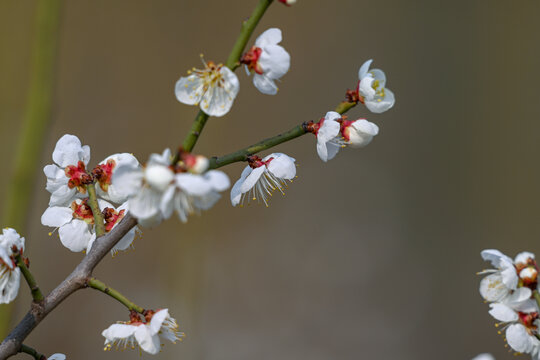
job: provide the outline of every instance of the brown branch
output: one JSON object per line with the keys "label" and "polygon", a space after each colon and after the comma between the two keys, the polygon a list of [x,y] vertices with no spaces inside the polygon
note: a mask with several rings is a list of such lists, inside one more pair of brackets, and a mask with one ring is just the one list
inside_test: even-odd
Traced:
{"label": "brown branch", "polygon": [[73,293],[78,290],[85,287],[87,279],[91,276],[93,270],[104,257],[116,244],[131,229],[137,224],[137,220],[128,213],[120,223],[108,234],[97,239],[90,252],[85,256],[81,262],[65,280],[61,283],[49,294],[45,298],[42,303],[33,303],[30,310],[25,316],[0,345],[0,360],[3,360],[18,353],[24,340],[39,323],[66,298]]}

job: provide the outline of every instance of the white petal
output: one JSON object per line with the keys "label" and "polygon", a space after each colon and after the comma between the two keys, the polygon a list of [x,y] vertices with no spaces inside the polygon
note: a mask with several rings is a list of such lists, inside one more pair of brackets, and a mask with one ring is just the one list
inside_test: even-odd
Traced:
{"label": "white petal", "polygon": [[533,253],[529,252],[521,252],[515,257],[514,262],[516,264],[526,264],[529,258],[530,259],[535,259],[535,255]]}
{"label": "white petal", "polygon": [[282,46],[276,45],[264,47],[260,57],[259,56],[258,62],[264,74],[271,79],[278,79],[285,75],[288,71],[290,67],[290,61],[291,59],[289,54]]}
{"label": "white petal", "polygon": [[351,126],[345,130],[349,136],[348,143],[351,147],[356,148],[364,147],[370,143],[375,135],[378,135],[379,129],[377,125],[368,121],[364,119],[360,119],[354,122],[353,122]]}
{"label": "white petal", "polygon": [[500,321],[506,322],[510,322],[518,320],[519,317],[517,313],[509,307],[503,304],[499,303],[491,303],[490,305],[490,309],[489,313],[496,319]]}
{"label": "white petal", "polygon": [[341,146],[331,142],[330,142],[326,144],[328,156],[327,155],[327,160],[330,160],[334,158],[337,154],[341,148]]}
{"label": "white petal", "polygon": [[495,359],[491,354],[487,353],[482,353],[471,359],[474,360],[495,360]]}
{"label": "white petal", "polygon": [[267,167],[270,172],[275,176],[279,178],[286,179],[293,179],[296,175],[296,170],[295,159],[285,154],[281,153],[273,153],[274,159],[269,163]]}
{"label": "white petal", "polygon": [[133,228],[115,245],[111,251],[112,256],[113,255],[117,252],[119,251],[123,251],[129,248],[133,242],[134,240],[137,229]]}
{"label": "white petal", "polygon": [[89,158],[89,147],[87,150],[82,148],[80,140],[76,136],[67,134],[60,138],[56,144],[55,148],[52,155],[53,161],[63,168],[69,165],[77,165],[78,161],[84,160],[87,155]]}
{"label": "white petal", "polygon": [[188,105],[196,105],[201,101],[203,94],[204,83],[203,79],[195,74],[192,74],[186,77],[182,77],[176,82],[175,89],[175,94],[177,99],[181,102]]}
{"label": "white petal", "polygon": [[504,254],[498,250],[494,249],[486,249],[481,252],[481,256],[484,260],[489,261],[490,261],[492,265],[496,268],[500,269],[502,267],[502,263],[508,264],[512,264],[512,259]]}
{"label": "white petal", "polygon": [[269,45],[275,45],[282,41],[282,33],[280,29],[278,28],[272,28],[268,29],[264,32],[257,38],[255,42],[255,46],[261,48],[265,47]]}
{"label": "white petal", "polygon": [[50,207],[45,210],[41,217],[41,221],[42,225],[46,226],[55,227],[60,227],[70,222],[73,218],[73,212],[71,208],[65,207],[58,207]]}
{"label": "white petal", "polygon": [[64,185],[67,185],[69,179],[65,174],[65,169],[60,168],[56,165],[46,165],[44,168],[44,172],[47,178],[46,190],[50,192],[50,193],[54,193],[57,189]]}
{"label": "white petal", "polygon": [[327,113],[328,119],[323,120],[323,123],[319,129],[317,135],[317,141],[327,142],[335,138],[339,133],[341,125],[334,119],[334,115],[332,113],[329,117]]}
{"label": "white petal", "polygon": [[538,312],[538,307],[536,302],[534,299],[530,298],[520,302],[510,304],[513,309],[517,311],[525,313],[529,313]]}
{"label": "white petal", "polygon": [[360,67],[358,75],[359,79],[360,80],[361,80],[365,77],[368,72],[370,66],[373,60],[371,59],[363,63],[364,64]]}
{"label": "white petal", "polygon": [[79,252],[84,250],[87,248],[88,244],[92,237],[92,234],[90,233],[88,224],[82,220],[74,219],[69,223],[62,226],[59,230],[59,236],[62,243],[65,247],[74,252]]}
{"label": "white petal", "polygon": [[66,358],[67,357],[63,354],[59,353],[56,353],[46,358],[49,360],[65,360]]}
{"label": "white petal", "polygon": [[480,283],[479,290],[482,297],[486,300],[491,302],[495,301],[499,301],[503,299],[510,293],[510,289],[502,282],[502,278],[499,273],[489,275],[483,278]]}
{"label": "white petal", "polygon": [[254,74],[253,79],[253,83],[256,88],[262,93],[268,95],[273,95],[277,94],[278,90],[278,88],[275,83],[272,79],[264,75],[256,74]]}
{"label": "white petal", "polygon": [[66,205],[70,203],[75,199],[77,192],[76,188],[70,189],[67,184],[61,186],[56,190],[52,193],[49,202],[49,206],[53,206]]}
{"label": "white petal", "polygon": [[171,150],[167,148],[160,154],[152,153],[149,158],[148,165],[153,164],[151,165],[158,164],[168,166],[170,165],[172,159]]}
{"label": "white petal", "polygon": [[221,198],[220,194],[214,191],[213,191],[203,196],[193,198],[193,205],[196,209],[201,210],[207,210],[214,206],[217,201]]}
{"label": "white petal", "polygon": [[512,289],[516,289],[519,279],[519,277],[513,265],[510,266],[506,268],[504,268],[501,272],[502,280],[505,285],[509,288]]}
{"label": "white petal", "polygon": [[395,98],[393,92],[386,88],[385,89],[385,98],[380,98],[378,97],[371,100],[366,99],[365,102],[366,107],[373,113],[381,113],[386,111],[393,107],[395,103]]}
{"label": "white petal", "polygon": [[232,206],[236,206],[240,201],[242,193],[241,190],[243,183],[245,179],[244,178],[240,178],[234,185],[231,190],[230,197],[232,205]]}
{"label": "white petal", "polygon": [[133,195],[137,193],[140,189],[142,187],[143,173],[142,169],[134,169],[129,166],[124,166],[120,165],[114,170],[112,177],[112,182],[115,187],[115,197],[128,197]]}
{"label": "white petal", "polygon": [[174,185],[170,185],[167,189],[163,194],[161,198],[160,206],[160,210],[164,219],[168,219],[171,216],[174,209],[173,204],[173,199],[176,189]]}
{"label": "white petal", "polygon": [[374,99],[376,95],[376,91],[372,86],[373,81],[374,81],[373,77],[368,74],[368,75],[363,78],[360,82],[359,87],[359,94],[365,97],[365,103]]}
{"label": "white petal", "polygon": [[15,268],[15,267],[11,258],[11,254],[9,253],[8,252],[9,248],[5,246],[1,246],[3,247],[0,247],[0,258],[4,263],[5,264],[0,264],[0,268],[2,272],[6,266],[12,270]]}
{"label": "white petal", "polygon": [[220,192],[225,190],[229,188],[230,186],[230,181],[228,177],[224,172],[217,170],[211,170],[209,171],[208,171],[203,175],[211,185],[213,189]]}
{"label": "white petal", "polygon": [[90,252],[92,247],[95,242],[96,238],[96,234],[95,233],[91,233],[91,236],[89,240],[86,248],[86,252],[88,253]]}
{"label": "white petal", "polygon": [[118,339],[124,339],[129,337],[133,335],[139,326],[130,325],[126,324],[113,324],[102,332],[102,336],[106,338],[106,344],[110,342],[112,343]]}
{"label": "white petal", "polygon": [[531,297],[532,293],[531,289],[524,287],[523,287],[516,289],[506,300],[505,298],[505,302],[510,303],[519,303],[523,302]]}
{"label": "white petal", "polygon": [[184,192],[190,195],[198,196],[202,196],[212,191],[212,187],[211,183],[206,180],[203,176],[199,175],[185,173],[175,175],[176,185]]}
{"label": "white petal", "polygon": [[9,303],[15,299],[18,294],[18,292],[20,285],[20,270],[18,267],[13,270],[9,270],[5,267],[2,267],[2,271],[0,275],[0,304],[5,304]]}
{"label": "white petal", "polygon": [[227,67],[223,66],[220,70],[223,80],[223,87],[219,86],[211,86],[206,92],[201,100],[200,105],[201,110],[211,116],[220,117],[228,113],[238,93],[240,85],[237,76]]}
{"label": "white petal", "polygon": [[160,349],[160,343],[158,335],[156,333],[155,335],[151,334],[149,327],[146,325],[138,326],[134,334],[135,338],[142,350],[146,352],[151,354],[155,354],[159,353]]}
{"label": "white petal", "polygon": [[138,219],[141,220],[148,219],[154,217],[159,211],[162,193],[152,189],[148,187],[143,187],[136,195],[128,200],[129,208],[129,212]]}
{"label": "white petal", "polygon": [[167,317],[169,317],[168,309],[162,309],[158,311],[153,315],[149,325],[151,334],[157,334],[160,330],[163,323]]}
{"label": "white petal", "polygon": [[257,168],[253,169],[247,177],[246,177],[241,185],[240,189],[241,193],[245,193],[249,191],[255,185],[266,169],[264,165]]}
{"label": "white petal", "polygon": [[373,69],[368,72],[373,76],[374,80],[378,81],[378,88],[385,87],[386,83],[386,78],[385,74],[382,70],[378,69]]}
{"label": "white petal", "polygon": [[531,342],[529,338],[530,337],[526,329],[523,325],[519,324],[512,324],[507,328],[506,333],[507,342],[515,351],[520,352],[526,353],[530,351],[532,347]]}

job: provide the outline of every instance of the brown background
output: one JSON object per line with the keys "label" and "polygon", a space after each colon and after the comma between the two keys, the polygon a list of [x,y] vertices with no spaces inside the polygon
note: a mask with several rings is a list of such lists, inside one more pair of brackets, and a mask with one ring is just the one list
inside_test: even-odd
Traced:
{"label": "brown background", "polygon": [[[185,225],[173,218],[155,230],[145,230],[134,251],[104,260],[95,274],[145,307],[168,307],[188,336],[183,344],[165,344],[160,359],[258,360],[271,359],[468,359],[480,352],[491,351],[500,359],[513,357],[507,353],[477,290],[479,279],[474,273],[486,267],[479,257],[480,249],[494,247],[513,255],[522,250],[538,251],[540,200],[540,111],[538,107],[540,4],[537,0],[379,1],[300,0],[294,8],[273,4],[254,36],[269,27],[280,27],[284,33],[283,44],[292,56],[292,66],[275,97],[258,94],[242,70],[237,72],[242,86],[232,111],[223,118],[211,118],[196,151],[210,156],[226,153],[287,129],[304,120],[317,119],[341,101],[345,88],[355,86],[358,67],[369,58],[386,72],[397,99],[395,108],[377,116],[358,106],[349,116],[364,116],[380,125],[381,132],[365,150],[347,149],[326,165],[317,158],[314,137],[308,135],[276,149],[297,158],[299,176],[284,198],[276,195],[270,207],[231,208],[227,193],[216,207]],[[248,16],[257,1],[132,1],[73,1],[65,1],[62,14],[53,117],[38,168],[50,163],[55,141],[64,133],[75,134],[92,147],[92,165],[114,152],[132,152],[143,162],[150,153],[179,145],[197,110],[177,102],[173,94],[174,82],[190,67],[199,65],[199,52],[209,60],[224,61],[239,31],[240,21]],[[0,146],[3,161],[0,188],[5,189],[28,85],[35,2],[28,0],[1,0],[0,5]],[[84,290],[67,299],[25,342],[46,353],[63,352],[71,359],[125,359],[139,357],[136,351],[103,353],[101,331],[116,320],[128,319],[122,306],[98,292]],[[40,216],[46,207],[45,177],[39,172],[26,231],[29,257],[43,289],[50,291],[83,256],[69,252],[40,225]],[[13,319],[19,320],[28,307],[29,293],[22,289]],[[243,165],[235,164],[224,169],[235,182]]]}

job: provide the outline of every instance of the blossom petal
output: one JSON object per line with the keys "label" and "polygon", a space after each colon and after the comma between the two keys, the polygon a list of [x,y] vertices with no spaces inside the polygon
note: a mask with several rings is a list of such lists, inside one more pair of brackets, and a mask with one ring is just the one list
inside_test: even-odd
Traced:
{"label": "blossom petal", "polygon": [[160,210],[164,218],[167,219],[171,216],[174,209],[173,204],[173,197],[175,193],[176,189],[174,185],[170,185],[163,194],[161,198],[160,205]]}
{"label": "blossom petal", "polygon": [[129,248],[133,242],[134,240],[137,229],[133,228],[115,245],[111,251],[112,256],[113,255],[117,252],[119,251],[123,251]]}
{"label": "blossom petal", "polygon": [[509,294],[510,290],[502,281],[502,278],[499,273],[495,273],[487,276],[482,279],[480,283],[479,290],[482,297],[486,300],[491,302],[496,301],[500,301]]}
{"label": "blossom petal", "polygon": [[155,354],[159,353],[160,349],[160,345],[159,336],[156,334],[152,334],[148,326],[142,325],[137,327],[134,333],[135,338],[142,350],[146,352],[151,354]]}
{"label": "blossom petal", "polygon": [[204,176],[187,173],[176,174],[175,178],[176,184],[181,190],[190,195],[198,196],[202,196],[213,190],[212,189],[212,185],[203,177]]}
{"label": "blossom petal", "polygon": [[20,284],[20,270],[17,266],[14,270],[10,270],[6,267],[2,266],[0,272],[0,289],[2,290],[0,294],[0,304],[6,304],[11,302],[17,297]]}
{"label": "blossom petal", "polygon": [[530,336],[527,331],[524,325],[518,324],[513,324],[507,327],[506,334],[507,341],[510,346],[513,349],[518,352],[527,353],[532,349],[533,345],[531,342]]}
{"label": "blossom petal", "polygon": [[363,63],[363,64],[360,68],[358,74],[359,80],[361,80],[365,77],[368,72],[370,66],[373,60],[371,59]]}
{"label": "blossom petal", "polygon": [[240,187],[240,190],[242,194],[247,192],[252,188],[253,188],[266,169],[265,166],[260,166],[260,167],[253,169],[247,177],[245,178]]}
{"label": "blossom petal", "polygon": [[140,168],[135,169],[128,165],[120,165],[114,170],[111,180],[115,187],[115,197],[126,197],[126,198],[135,194],[139,191],[142,186],[143,172]]}
{"label": "blossom petal", "polygon": [[175,94],[177,99],[181,102],[188,105],[197,105],[201,100],[204,94],[204,80],[195,74],[192,74],[186,77],[182,77],[176,82],[175,89]]}
{"label": "blossom petal", "polygon": [[225,190],[229,188],[230,186],[230,182],[229,178],[224,172],[217,170],[211,170],[209,171],[208,171],[203,175],[211,185],[213,189],[220,192]]}
{"label": "blossom petal", "polygon": [[490,309],[489,313],[496,319],[500,321],[506,322],[510,322],[518,320],[519,316],[518,315],[514,310],[507,306],[501,303],[491,303],[490,305]]}
{"label": "blossom petal", "polygon": [[273,95],[277,94],[278,90],[278,88],[274,80],[270,78],[264,74],[262,75],[258,74],[254,74],[253,79],[253,83],[256,88],[262,93],[268,95]]}
{"label": "blossom petal", "polygon": [[386,83],[386,76],[384,72],[382,70],[378,69],[373,69],[368,72],[373,76],[374,80],[379,82],[378,84],[378,88],[385,87]]}
{"label": "blossom petal", "polygon": [[59,236],[62,244],[70,250],[74,252],[79,252],[84,250],[87,248],[88,244],[92,237],[92,235],[89,230],[87,223],[81,220],[75,219],[70,222],[64,225],[59,229]]}
{"label": "blossom petal", "polygon": [[275,45],[281,42],[282,40],[282,33],[280,29],[278,28],[270,28],[265,31],[257,38],[255,42],[255,46],[261,48],[271,45]]}
{"label": "blossom petal", "polygon": [[366,97],[365,103],[366,107],[373,113],[381,113],[386,111],[393,107],[395,103],[395,97],[392,91],[387,88],[386,87],[384,91],[385,95],[383,99],[379,97],[369,100]]}
{"label": "blossom petal", "polygon": [[158,191],[152,189],[148,187],[143,187],[136,195],[128,200],[129,212],[138,219],[147,219],[152,217],[158,213],[160,208],[161,198],[162,193]]}
{"label": "blossom petal", "polygon": [[281,153],[276,153],[272,154],[274,159],[269,163],[267,167],[270,172],[275,176],[279,178],[286,179],[293,179],[296,175],[296,170],[295,159],[285,154]]}
{"label": "blossom petal", "polygon": [[288,71],[290,67],[290,62],[291,58],[289,53],[281,46],[277,45],[273,45],[264,47],[258,62],[263,72],[271,79],[278,79],[285,75]]}
{"label": "blossom petal", "polygon": [[48,207],[42,215],[41,220],[42,225],[46,226],[55,227],[60,227],[72,221],[73,217],[73,209],[66,207],[59,207],[55,206],[53,207]]}
{"label": "blossom petal", "polygon": [[77,193],[76,188],[70,189],[67,184],[59,186],[52,194],[49,201],[49,206],[67,205],[69,203],[74,199]]}
{"label": "blossom petal", "polygon": [[162,325],[165,320],[169,315],[168,309],[162,309],[158,311],[153,315],[149,326],[151,334],[155,335],[156,334],[160,331]]}
{"label": "blossom petal", "polygon": [[66,355],[60,353],[56,353],[46,358],[49,360],[64,360],[66,359]]}
{"label": "blossom petal", "polygon": [[61,167],[64,168],[70,165],[76,165],[80,161],[84,160],[87,156],[89,160],[89,149],[83,149],[80,141],[76,136],[67,134],[60,138],[56,144],[55,148],[52,155],[53,161]]}
{"label": "blossom petal", "polygon": [[133,336],[138,327],[133,325],[123,324],[113,324],[106,329],[102,331],[102,336],[106,337],[106,344],[109,342],[113,342],[118,339],[124,339]]}
{"label": "blossom petal", "polygon": [[222,86],[210,86],[208,90],[203,95],[200,105],[202,111],[211,116],[220,117],[228,113],[231,108],[235,98],[239,92],[240,84],[236,75],[227,67],[223,66],[220,70],[223,79]]}

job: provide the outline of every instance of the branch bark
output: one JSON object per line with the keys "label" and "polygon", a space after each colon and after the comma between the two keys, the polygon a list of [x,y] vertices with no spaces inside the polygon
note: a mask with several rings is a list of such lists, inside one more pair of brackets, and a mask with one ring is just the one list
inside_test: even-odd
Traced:
{"label": "branch bark", "polygon": [[3,360],[18,353],[24,340],[39,323],[66,298],[73,293],[78,290],[85,287],[88,279],[91,275],[93,270],[103,258],[125,234],[137,224],[137,220],[128,213],[120,223],[108,234],[97,239],[91,250],[69,276],[39,303],[33,303],[30,310],[0,345],[0,360]]}

